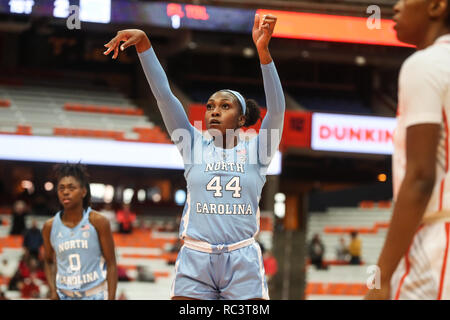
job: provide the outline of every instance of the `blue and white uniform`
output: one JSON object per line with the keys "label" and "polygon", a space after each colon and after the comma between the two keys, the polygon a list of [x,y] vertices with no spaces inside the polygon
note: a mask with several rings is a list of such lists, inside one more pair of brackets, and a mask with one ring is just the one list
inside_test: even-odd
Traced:
{"label": "blue and white uniform", "polygon": [[[251,139],[239,139],[235,148],[225,149],[216,146],[212,137],[204,134],[191,125],[181,104],[171,91],[167,78],[152,48],[138,55],[152,91],[156,99],[165,124],[183,157],[187,184],[187,197],[180,227],[180,238],[184,240],[184,245],[179,253],[175,267],[176,275],[172,285],[171,296],[184,296],[202,299],[269,299],[261,251],[254,239],[258,233],[260,217],[259,204],[262,189],[265,183],[267,169],[280,141],[284,118],[285,102],[281,84],[274,63],[261,65],[267,104],[267,113],[262,123],[260,133]],[[270,149],[267,141],[275,140]],[[268,132],[263,137],[261,132]]]}
{"label": "blue and white uniform", "polygon": [[50,237],[51,244],[55,252],[57,265],[56,284],[58,294],[60,299],[69,300],[73,299],[96,300],[103,300],[107,299],[106,275],[106,264],[102,254],[101,248],[97,232],[94,226],[90,223],[89,218],[92,209],[89,206],[83,213],[83,217],[79,224],[73,228],[66,227],[61,219],[61,211],[55,215],[52,225]]}

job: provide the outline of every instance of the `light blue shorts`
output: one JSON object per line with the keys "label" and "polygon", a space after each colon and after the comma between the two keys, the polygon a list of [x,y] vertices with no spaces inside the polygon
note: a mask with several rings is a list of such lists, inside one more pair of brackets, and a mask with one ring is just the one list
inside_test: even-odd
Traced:
{"label": "light blue shorts", "polygon": [[108,296],[108,294],[107,290],[104,290],[90,296],[74,297],[72,297],[68,296],[59,290],[57,290],[57,293],[61,301],[62,300],[107,300]]}
{"label": "light blue shorts", "polygon": [[209,253],[195,250],[184,246],[180,249],[175,266],[175,278],[172,284],[171,293],[171,297],[178,296],[186,297],[205,300],[237,300],[260,299],[269,299],[268,290],[260,246],[256,242],[245,247],[228,252],[223,252]]}

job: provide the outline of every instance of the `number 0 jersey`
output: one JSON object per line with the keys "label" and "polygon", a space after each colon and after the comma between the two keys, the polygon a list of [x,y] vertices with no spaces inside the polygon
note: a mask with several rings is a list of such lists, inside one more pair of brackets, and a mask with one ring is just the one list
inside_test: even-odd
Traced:
{"label": "number 0 jersey", "polygon": [[53,221],[50,238],[51,244],[55,252],[57,265],[56,285],[58,289],[84,291],[93,288],[97,286],[106,280],[106,264],[102,254],[98,236],[96,229],[89,221],[91,209],[89,206],[83,213],[83,217],[79,224],[74,228],[70,228],[64,225],[61,219],[61,211],[56,214]]}

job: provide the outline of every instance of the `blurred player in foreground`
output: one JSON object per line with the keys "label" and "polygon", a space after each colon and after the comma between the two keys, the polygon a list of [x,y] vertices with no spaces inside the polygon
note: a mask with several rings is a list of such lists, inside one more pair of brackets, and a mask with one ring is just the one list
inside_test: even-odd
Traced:
{"label": "blurred player in foreground", "polygon": [[450,181],[448,172],[449,166],[449,136],[448,121],[450,113],[450,29],[449,4],[448,0],[401,0],[394,6],[397,36],[400,41],[417,46],[418,51],[404,62],[399,77],[399,103],[397,115],[397,126],[394,139],[393,176],[395,206],[387,237],[378,262],[381,274],[381,288],[370,290],[365,299],[450,299],[449,241],[450,233]]}
{"label": "blurred player in foreground", "polygon": [[[51,299],[72,300],[114,300],[117,286],[117,271],[114,244],[109,222],[104,216],[90,209],[90,197],[88,175],[85,167],[80,164],[60,164],[55,169],[57,184],[57,194],[62,210],[45,223],[42,231],[44,240],[45,258],[45,271],[50,289]],[[56,256],[56,266],[53,262]]]}
{"label": "blurred player in foreground", "polygon": [[135,44],[142,65],[168,131],[183,155],[188,192],[180,229],[180,236],[184,241],[175,265],[175,278],[172,285],[171,299],[269,299],[261,251],[254,238],[259,232],[260,211],[258,207],[269,164],[279,145],[284,119],[285,101],[280,81],[268,47],[276,22],[276,17],[271,15],[261,17],[256,14],[252,35],[260,59],[267,104],[267,112],[258,135],[250,139],[241,139],[237,133],[241,127],[249,127],[259,120],[259,108],[254,101],[244,99],[239,92],[227,89],[216,92],[208,100],[205,112],[205,121],[208,132],[204,134],[190,124],[183,107],[171,91],[165,74],[145,33],[139,30],[128,30],[120,31],[107,45],[106,55],[114,51],[113,59],[117,57],[119,50]]}

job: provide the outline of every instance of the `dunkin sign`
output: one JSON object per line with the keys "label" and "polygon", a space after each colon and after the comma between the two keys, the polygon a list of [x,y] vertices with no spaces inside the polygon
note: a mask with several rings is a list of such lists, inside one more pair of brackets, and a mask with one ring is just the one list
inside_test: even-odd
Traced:
{"label": "dunkin sign", "polygon": [[312,128],[311,147],[313,150],[324,151],[347,152],[358,153],[381,154],[392,154],[393,150],[393,136],[396,125],[396,119],[388,117],[362,116],[317,113],[313,113],[312,118]]}

